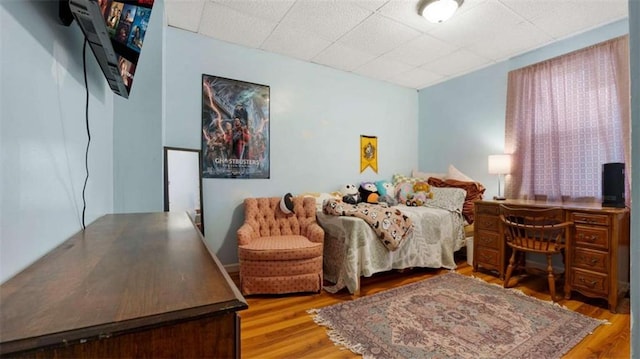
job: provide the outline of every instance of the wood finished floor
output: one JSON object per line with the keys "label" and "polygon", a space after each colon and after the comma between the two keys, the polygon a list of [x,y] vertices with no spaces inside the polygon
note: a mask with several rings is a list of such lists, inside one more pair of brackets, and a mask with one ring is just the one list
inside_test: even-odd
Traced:
{"label": "wood finished floor", "polygon": [[[324,291],[318,294],[302,294],[279,296],[246,296],[249,308],[239,313],[241,320],[241,358],[358,358],[362,357],[336,345],[328,339],[325,328],[315,324],[307,310],[354,299],[345,289],[337,294],[331,294]],[[628,298],[619,307],[618,314],[609,313],[605,301],[598,299],[591,299],[574,292],[571,300],[561,300],[559,303],[574,311],[596,318],[607,320],[610,324],[600,326],[567,354],[564,358],[630,358],[630,316],[628,312]],[[381,291],[446,273],[446,270],[414,269],[401,272],[395,271],[379,274],[361,281],[361,296],[370,295]],[[524,277],[516,287],[527,294],[543,300],[550,300],[545,277]],[[463,258],[459,258],[457,272],[464,275],[477,277],[491,283],[503,284],[501,280],[487,272],[474,272]],[[233,280],[238,284],[238,273],[231,273]]]}

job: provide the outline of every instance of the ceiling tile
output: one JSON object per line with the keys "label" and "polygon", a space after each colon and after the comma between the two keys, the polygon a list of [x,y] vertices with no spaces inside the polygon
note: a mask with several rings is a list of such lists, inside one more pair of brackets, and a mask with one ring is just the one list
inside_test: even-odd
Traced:
{"label": "ceiling tile", "polygon": [[314,58],[312,61],[321,64],[347,71],[351,71],[354,69],[375,58],[376,56],[349,47],[338,43],[334,43]]}
{"label": "ceiling tile", "polygon": [[391,0],[379,9],[379,14],[393,19],[409,26],[422,32],[423,32],[433,29],[440,24],[435,24],[428,21],[418,13],[418,1],[396,0]]}
{"label": "ceiling tile", "polygon": [[372,14],[372,11],[367,10],[357,6],[348,1],[332,0],[298,0],[290,10],[281,23],[286,26],[308,32],[317,34],[330,41],[335,41]]}
{"label": "ceiling tile", "polygon": [[295,0],[218,0],[211,0],[220,4],[234,9],[246,14],[251,15],[257,18],[263,19],[275,22],[279,22],[295,2]]}
{"label": "ceiling tile", "polygon": [[380,55],[391,50],[420,35],[419,32],[409,27],[379,15],[373,15],[352,31],[339,40],[340,43],[374,55]]}
{"label": "ceiling tile", "polygon": [[496,61],[504,60],[526,51],[536,48],[553,41],[552,37],[528,22],[524,22],[514,26],[500,37],[500,41],[497,41],[493,38],[489,38],[479,41],[468,47],[468,49],[486,58]]}
{"label": "ceiling tile", "polygon": [[265,41],[261,48],[268,51],[278,53],[307,61],[313,58],[332,43],[315,35],[308,34],[304,32],[293,29],[280,25],[273,32]]}
{"label": "ceiling tile", "polygon": [[204,8],[202,19],[199,32],[207,36],[230,42],[255,48],[259,48],[275,27],[276,23],[263,20],[247,15],[230,8],[211,2],[207,2]]}
{"label": "ceiling tile", "polygon": [[[528,10],[524,7],[516,7],[515,12],[520,13],[525,13],[531,23],[549,34],[555,38],[561,38],[587,30],[628,16],[628,2],[625,0],[601,0],[595,1],[581,1],[577,7],[575,3],[568,1],[559,2],[551,4],[541,4],[540,7],[545,10]],[[511,6],[515,6],[511,2]]]}
{"label": "ceiling tile", "polygon": [[356,5],[371,11],[376,11],[381,8],[384,4],[388,2],[390,0],[348,0],[350,1]]}
{"label": "ceiling tile", "polygon": [[414,68],[413,66],[389,59],[384,57],[379,57],[355,69],[353,72],[366,76],[385,80],[396,75]]}
{"label": "ceiling tile", "polygon": [[483,67],[492,63],[492,61],[465,49],[461,49],[454,52],[439,59],[421,66],[422,69],[444,76],[449,76],[461,74],[471,70]]}
{"label": "ceiling tile", "polygon": [[434,38],[428,35],[422,35],[403,44],[386,54],[390,58],[410,65],[417,66],[421,65],[439,58],[456,50],[457,48],[442,41]]}
{"label": "ceiling tile", "polygon": [[472,45],[477,42],[489,39],[493,41],[500,38],[513,27],[524,21],[521,17],[497,1],[486,1],[458,15],[443,24],[446,26],[439,27],[429,32],[430,35],[449,43],[464,47]]}
{"label": "ceiling tile", "polygon": [[205,0],[195,0],[193,1],[165,1],[165,12],[167,15],[167,20],[169,25],[197,33],[199,27],[201,15],[202,15]]}
{"label": "ceiling tile", "polygon": [[396,75],[388,79],[389,82],[392,82],[405,87],[420,89],[434,84],[445,78],[442,76],[426,70],[422,68],[414,68],[410,70]]}

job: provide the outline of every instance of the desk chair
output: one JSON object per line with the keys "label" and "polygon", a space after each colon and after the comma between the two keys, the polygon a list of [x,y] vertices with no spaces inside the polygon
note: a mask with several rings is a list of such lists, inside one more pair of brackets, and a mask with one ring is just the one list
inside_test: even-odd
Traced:
{"label": "desk chair", "polygon": [[508,246],[512,248],[512,252],[504,281],[504,287],[507,288],[513,271],[519,267],[523,261],[516,260],[519,253],[523,254],[527,252],[546,254],[549,290],[552,300],[556,302],[555,287],[555,276],[552,265],[552,254],[562,254],[564,264],[564,251],[570,235],[570,230],[572,223],[564,220],[563,210],[559,208],[534,209],[526,208],[513,208],[500,204],[500,217],[504,230],[504,237]]}

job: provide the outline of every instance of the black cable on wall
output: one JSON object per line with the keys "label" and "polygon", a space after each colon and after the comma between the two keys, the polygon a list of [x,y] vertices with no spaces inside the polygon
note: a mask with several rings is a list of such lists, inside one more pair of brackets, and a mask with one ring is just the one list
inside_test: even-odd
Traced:
{"label": "black cable on wall", "polygon": [[90,144],[91,140],[91,136],[89,124],[89,94],[87,77],[86,56],[86,52],[88,41],[85,36],[83,48],[83,70],[84,74],[85,94],[86,98],[85,103],[85,114],[86,130],[88,139],[85,154],[85,168],[86,174],[83,187],[82,194],[83,205],[82,214],[82,229],[84,230],[86,227],[85,223],[86,201],[85,193],[88,180],[89,176],[88,157]]}

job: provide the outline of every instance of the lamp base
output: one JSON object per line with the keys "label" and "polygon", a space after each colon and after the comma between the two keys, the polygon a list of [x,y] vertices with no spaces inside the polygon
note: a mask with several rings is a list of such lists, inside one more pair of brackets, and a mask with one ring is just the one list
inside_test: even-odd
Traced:
{"label": "lamp base", "polygon": [[506,200],[506,198],[501,196],[495,196],[494,195],[493,200],[496,200],[501,201]]}

